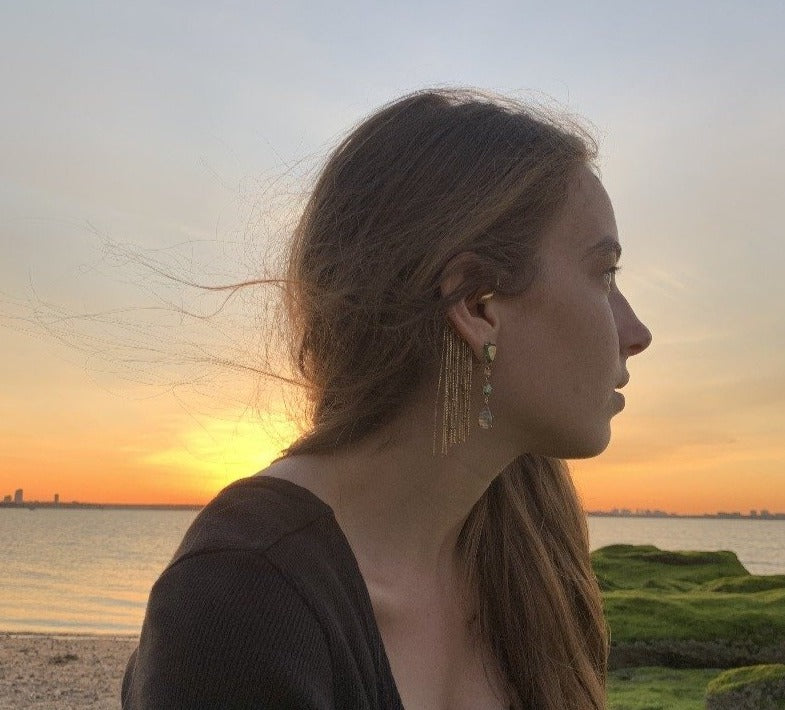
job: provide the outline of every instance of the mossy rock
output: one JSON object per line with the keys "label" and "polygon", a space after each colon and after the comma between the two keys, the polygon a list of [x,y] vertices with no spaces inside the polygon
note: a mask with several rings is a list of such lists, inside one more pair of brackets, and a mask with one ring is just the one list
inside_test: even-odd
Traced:
{"label": "mossy rock", "polygon": [[686,640],[665,640],[615,642],[611,644],[608,666],[610,670],[644,667],[654,665],[675,669],[697,669],[709,667],[721,669],[734,668],[739,666],[777,662],[785,664],[785,647],[781,641],[762,645],[752,640],[738,641],[720,639],[708,641]]}
{"label": "mossy rock", "polygon": [[759,576],[749,575],[731,552],[666,552],[652,546],[613,545],[594,552],[592,559],[603,594],[604,610],[611,633],[610,669],[649,665],[676,668],[731,668],[756,664],[785,663],[785,575]]}
{"label": "mossy rock", "polygon": [[662,550],[652,545],[627,545],[619,544],[603,547],[591,553],[592,565],[601,590],[640,589],[650,584],[663,591],[686,591],[717,579],[750,576],[733,551],[672,551]]}
{"label": "mossy rock", "polygon": [[609,664],[611,668],[652,665],[679,668],[724,668],[767,663],[785,663],[785,590],[776,589],[764,592],[741,594],[723,594],[700,591],[681,593],[661,593],[625,590],[603,594],[605,614],[611,633],[611,650]]}
{"label": "mossy rock", "polygon": [[607,710],[705,710],[705,690],[708,683],[722,671],[715,669],[700,669],[680,670],[656,667],[640,667],[609,672],[607,690]]}
{"label": "mossy rock", "polygon": [[770,664],[737,668],[724,672],[709,682],[706,691],[706,710],[785,710],[785,664]]}
{"label": "mossy rock", "polygon": [[662,640],[685,640],[712,641],[720,639],[731,640],[752,640],[759,644],[782,642],[785,637],[785,589],[743,594],[721,594],[699,591],[668,593],[645,590],[622,590],[604,593],[603,597],[605,614],[611,630],[611,639],[617,641]]}
{"label": "mossy rock", "polygon": [[749,576],[719,578],[708,582],[702,585],[701,590],[708,591],[726,593],[753,593],[775,589],[785,589],[785,575],[768,575],[764,576],[748,575]]}

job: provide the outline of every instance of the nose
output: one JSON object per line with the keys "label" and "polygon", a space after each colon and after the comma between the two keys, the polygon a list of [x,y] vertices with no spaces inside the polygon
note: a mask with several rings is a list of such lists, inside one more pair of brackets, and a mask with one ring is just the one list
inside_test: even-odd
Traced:
{"label": "nose", "polygon": [[619,338],[620,351],[623,357],[633,356],[642,352],[651,344],[652,338],[651,332],[637,316],[624,296],[617,291],[618,307],[614,310]]}

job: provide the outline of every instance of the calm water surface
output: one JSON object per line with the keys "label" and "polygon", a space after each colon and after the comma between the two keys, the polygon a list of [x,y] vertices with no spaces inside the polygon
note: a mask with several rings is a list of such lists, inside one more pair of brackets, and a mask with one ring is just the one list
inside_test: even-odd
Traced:
{"label": "calm water surface", "polygon": [[139,633],[150,587],[173,554],[186,530],[196,515],[197,511],[4,509],[0,511],[0,537],[3,541],[2,582],[0,589],[0,629],[11,631],[51,631],[113,633]]}
{"label": "calm water surface", "polygon": [[[139,633],[150,587],[170,559],[196,511],[4,509],[0,511],[0,631],[119,633]],[[785,574],[785,521],[684,519],[603,518],[590,517],[589,526],[592,550],[611,543],[653,544],[663,549],[734,550],[749,571],[756,574]]]}
{"label": "calm water surface", "polygon": [[785,520],[770,520],[683,518],[628,518],[588,517],[591,550],[615,543],[652,544],[662,549],[673,550],[729,550],[735,552],[741,562],[750,573],[760,575],[785,574]]}

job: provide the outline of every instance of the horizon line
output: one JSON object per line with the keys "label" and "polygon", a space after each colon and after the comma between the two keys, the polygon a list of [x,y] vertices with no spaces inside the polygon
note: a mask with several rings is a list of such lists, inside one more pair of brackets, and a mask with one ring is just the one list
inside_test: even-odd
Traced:
{"label": "horizon line", "polygon": [[[678,513],[654,509],[641,509],[613,508],[609,510],[583,510],[585,515],[596,517],[617,517],[622,518],[633,517],[656,518],[709,518],[728,519],[785,520],[785,512],[771,512],[767,509],[752,509],[747,513],[736,511],[720,511],[696,513]],[[207,503],[159,503],[58,501],[46,500],[0,501],[0,508],[25,508],[32,509],[39,508],[58,509],[133,509],[164,510],[202,510]]]}

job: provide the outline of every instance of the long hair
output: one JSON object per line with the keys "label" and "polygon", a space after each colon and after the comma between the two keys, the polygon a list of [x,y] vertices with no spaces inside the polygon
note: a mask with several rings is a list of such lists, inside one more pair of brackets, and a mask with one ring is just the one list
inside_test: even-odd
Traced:
{"label": "long hair", "polygon": [[[418,92],[391,103],[360,124],[333,152],[321,173],[293,236],[285,297],[293,335],[293,359],[309,390],[309,427],[285,455],[322,453],[357,442],[392,421],[437,365],[447,309],[463,297],[483,289],[510,296],[524,292],[536,275],[539,239],[566,200],[569,180],[578,168],[593,162],[597,148],[588,134],[567,119],[557,119],[504,98],[473,91],[444,89]],[[503,675],[506,689],[516,707],[555,710],[605,708],[605,678],[608,643],[598,585],[590,567],[587,525],[565,465],[559,460],[525,454],[500,473],[473,508],[460,534],[458,548],[476,613],[477,628]],[[444,296],[439,289],[449,261],[464,251],[475,255],[470,268],[462,271],[460,286]]]}

